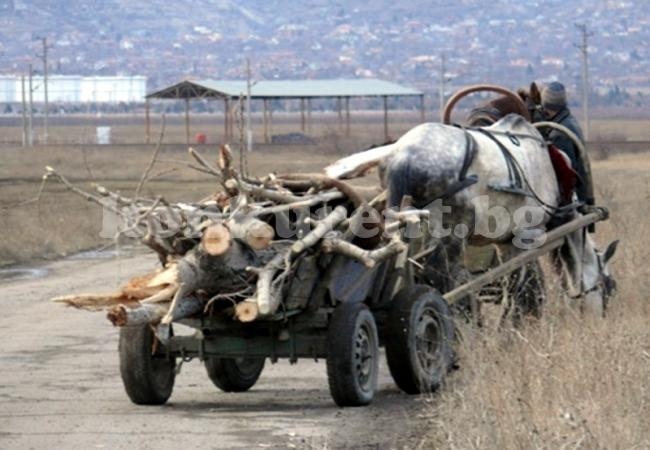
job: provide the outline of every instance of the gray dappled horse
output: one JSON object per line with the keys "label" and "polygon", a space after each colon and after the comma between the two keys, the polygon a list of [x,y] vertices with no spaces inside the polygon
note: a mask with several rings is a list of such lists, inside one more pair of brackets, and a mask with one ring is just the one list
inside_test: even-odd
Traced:
{"label": "gray dappled horse", "polygon": [[[560,191],[546,143],[538,130],[519,115],[509,115],[490,126],[480,129],[467,129],[435,123],[429,123],[416,126],[394,143],[386,175],[390,206],[399,207],[404,196],[411,196],[415,207],[431,209],[432,217],[441,217],[440,229],[450,230],[451,234],[440,237],[440,245],[427,264],[433,282],[444,291],[453,287],[454,279],[462,265],[464,248],[468,243],[474,245],[499,244],[506,247],[518,242],[520,247],[532,246],[534,241],[561,211],[567,221],[578,214],[573,208],[563,208]],[[571,287],[574,295],[582,298],[584,308],[600,315],[604,313],[605,300],[613,282],[606,267],[615,249],[615,243],[603,254],[597,252],[589,235],[581,231],[569,236],[559,255],[566,269],[567,285]]]}

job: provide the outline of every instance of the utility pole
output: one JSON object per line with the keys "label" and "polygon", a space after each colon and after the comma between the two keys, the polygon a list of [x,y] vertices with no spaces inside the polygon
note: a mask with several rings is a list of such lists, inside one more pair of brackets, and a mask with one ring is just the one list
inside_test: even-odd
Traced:
{"label": "utility pole", "polygon": [[446,60],[445,54],[441,54],[440,62],[439,85],[439,105],[440,119],[442,123],[443,117],[442,117],[445,104],[446,77],[445,58]]}
{"label": "utility pole", "polygon": [[247,152],[252,152],[252,140],[251,117],[251,87],[252,89],[251,75],[250,60],[248,57],[246,60],[247,86],[246,105],[246,146]]}
{"label": "utility pole", "polygon": [[32,64],[29,64],[29,69],[28,88],[29,94],[28,98],[29,102],[28,130],[28,146],[31,147],[33,146],[33,75]]}
{"label": "utility pole", "polygon": [[582,42],[574,45],[580,50],[582,58],[582,100],[585,140],[588,141],[590,129],[589,114],[589,93],[588,52],[588,38],[594,34],[589,31],[586,24],[574,24],[580,30],[582,38]]}
{"label": "utility pole", "polygon": [[28,143],[27,115],[26,106],[26,92],[25,79],[25,75],[21,75],[21,86],[22,120],[22,146],[26,147]]}
{"label": "utility pole", "polygon": [[47,144],[49,135],[49,109],[48,86],[48,51],[47,38],[41,38],[43,50],[41,51],[44,53],[36,55],[43,61],[43,74],[44,96],[44,104],[45,102],[44,111],[44,143]]}

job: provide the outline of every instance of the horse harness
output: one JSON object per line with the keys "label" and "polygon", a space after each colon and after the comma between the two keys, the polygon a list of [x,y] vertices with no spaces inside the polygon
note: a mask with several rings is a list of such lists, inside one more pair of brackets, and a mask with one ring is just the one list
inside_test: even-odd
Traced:
{"label": "horse harness", "polygon": [[466,175],[467,171],[477,151],[476,143],[469,131],[479,132],[495,143],[502,153],[508,169],[509,181],[506,185],[489,185],[488,188],[496,191],[531,197],[537,201],[547,212],[551,217],[560,219],[569,215],[574,211],[577,205],[573,203],[561,206],[555,206],[544,201],[532,188],[522,168],[511,152],[500,140],[495,137],[496,134],[505,135],[518,148],[521,144],[520,138],[531,139],[546,144],[546,142],[532,135],[505,131],[489,130],[479,127],[464,127],[458,124],[452,125],[465,131],[466,141],[466,149],[464,161],[458,181],[451,185],[439,198],[447,198],[478,181],[477,175]]}
{"label": "horse harness", "polygon": [[457,181],[448,186],[443,193],[438,196],[438,199],[448,199],[452,197],[457,193],[478,182],[478,176],[474,174],[468,176],[467,172],[476,155],[477,147],[476,142],[472,135],[467,130],[463,129],[466,141],[465,148],[465,153],[463,163],[459,172]]}
{"label": "horse harness", "polygon": [[[489,188],[496,191],[505,192],[518,195],[533,196],[530,189],[524,191],[523,180],[523,171],[510,151],[506,146],[489,131],[483,128],[476,128],[475,130],[487,137],[497,145],[503,156],[507,166],[509,182],[505,185],[488,185]],[[515,146],[519,147],[521,144],[519,138],[507,132],[506,135]]]}

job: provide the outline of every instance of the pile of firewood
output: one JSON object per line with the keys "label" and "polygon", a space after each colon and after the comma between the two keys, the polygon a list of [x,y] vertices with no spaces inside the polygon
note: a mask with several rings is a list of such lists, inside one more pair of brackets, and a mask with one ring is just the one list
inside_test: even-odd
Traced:
{"label": "pile of firewood", "polygon": [[[85,192],[49,166],[43,180],[56,179],[72,191],[120,216],[123,225],[116,236],[135,233],[145,245],[157,254],[161,264],[159,271],[133,277],[116,292],[105,294],[80,294],[57,297],[54,301],[85,310],[106,310],[108,319],[117,326],[147,323],[165,325],[181,319],[202,314],[229,314],[238,321],[247,322],[272,316],[283,302],[283,289],[302,255],[320,252],[342,254],[359,261],[369,267],[406,249],[398,234],[387,231],[381,221],[377,222],[376,238],[363,241],[355,237],[366,210],[380,208],[385,202],[385,193],[377,189],[371,198],[364,198],[356,188],[338,178],[367,171],[377,161],[357,163],[350,169],[346,160],[331,167],[325,173],[336,172],[335,176],[320,174],[269,175],[260,179],[243,176],[232,167],[232,156],[227,146],[222,146],[217,163],[213,164],[195,150],[188,149],[193,161],[189,166],[213,176],[220,187],[215,193],[198,203],[170,203],[161,198],[139,198],[140,184],[133,199],[96,185],[95,192]],[[307,230],[288,239],[277,234],[278,220],[296,216],[301,223],[288,225]],[[230,305],[215,312],[215,305]]]}

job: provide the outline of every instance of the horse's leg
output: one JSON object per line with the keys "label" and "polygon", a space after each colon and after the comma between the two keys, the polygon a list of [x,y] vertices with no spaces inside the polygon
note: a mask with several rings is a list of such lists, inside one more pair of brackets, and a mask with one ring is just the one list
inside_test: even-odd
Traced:
{"label": "horse's leg", "polygon": [[542,311],[542,305],[545,299],[545,285],[543,275],[539,261],[533,261],[512,274],[510,281],[510,295],[512,296],[514,304],[514,309],[512,318],[514,326],[519,326],[525,316],[540,319]]}
{"label": "horse's leg", "polygon": [[[512,322],[515,327],[520,326],[524,317],[529,317],[540,318],[542,305],[545,299],[545,286],[543,274],[540,263],[536,260],[525,265],[511,273],[506,279],[504,283],[504,297],[503,301],[507,302],[504,306],[500,322],[503,326],[507,317],[512,312]],[[499,247],[500,254],[506,262],[517,254],[518,250],[510,245],[503,245]]]}
{"label": "horse's leg", "polygon": [[[429,259],[425,271],[426,277],[433,286],[443,293],[448,292],[459,286],[470,281],[471,274],[464,264],[464,254],[467,243],[464,238],[451,237],[442,239],[436,250]],[[469,294],[453,302],[452,309],[463,316],[469,321],[474,321],[476,325],[481,326],[480,306],[477,295],[473,294]]]}

